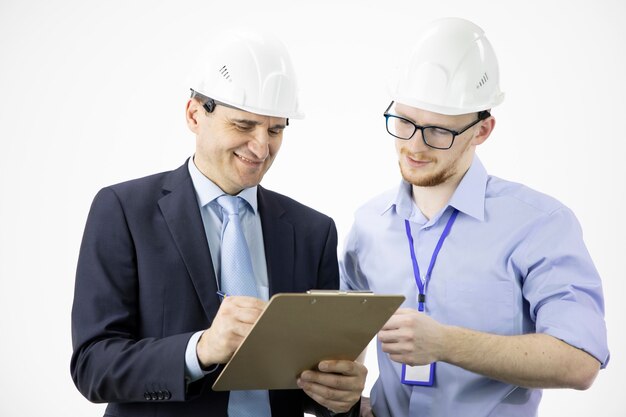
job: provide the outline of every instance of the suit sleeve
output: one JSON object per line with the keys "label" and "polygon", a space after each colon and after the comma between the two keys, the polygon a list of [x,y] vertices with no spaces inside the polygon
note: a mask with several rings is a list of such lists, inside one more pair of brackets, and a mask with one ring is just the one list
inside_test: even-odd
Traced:
{"label": "suit sleeve", "polygon": [[137,260],[133,238],[120,200],[112,189],[104,188],[95,198],[88,217],[78,260],[72,316],[72,331],[73,353],[71,361],[71,375],[78,389],[89,401],[98,402],[178,401],[185,400],[184,359],[186,344],[193,333],[162,337],[143,337],[140,325],[140,315],[146,313],[140,309]]}

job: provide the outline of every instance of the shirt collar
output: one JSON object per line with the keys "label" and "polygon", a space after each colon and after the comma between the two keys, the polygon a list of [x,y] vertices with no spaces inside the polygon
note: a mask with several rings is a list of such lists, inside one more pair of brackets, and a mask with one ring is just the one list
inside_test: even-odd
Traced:
{"label": "shirt collar", "polygon": [[405,219],[409,219],[413,210],[413,203],[412,198],[411,185],[407,182],[405,180],[401,180],[400,187],[399,185],[398,191],[391,201],[385,206],[384,213],[391,209],[395,207],[396,213],[401,217]]}
{"label": "shirt collar", "polygon": [[[447,205],[442,211],[444,211],[450,206],[480,221],[484,221],[485,201],[486,186],[488,177],[486,170],[477,156],[475,156],[470,167],[462,179]],[[411,185],[404,180],[402,180],[397,193],[385,207],[381,215],[393,208],[400,217],[423,224],[427,222],[427,218],[420,219],[411,217],[419,217],[419,210],[413,208],[414,204],[412,198]],[[431,220],[435,221],[439,216],[436,216]]]}
{"label": "shirt collar", "polygon": [[485,213],[485,198],[488,175],[483,165],[476,155],[469,169],[464,176],[458,186],[451,198],[448,205],[453,207],[462,212],[480,221],[484,221]]}
{"label": "shirt collar", "polygon": [[[225,194],[223,190],[203,174],[198,169],[193,161],[193,156],[188,161],[188,168],[196,193],[198,201],[200,207],[204,207],[214,201],[220,196]],[[238,195],[246,201],[254,214],[256,215],[258,206],[257,199],[257,186],[254,186],[241,191]]]}

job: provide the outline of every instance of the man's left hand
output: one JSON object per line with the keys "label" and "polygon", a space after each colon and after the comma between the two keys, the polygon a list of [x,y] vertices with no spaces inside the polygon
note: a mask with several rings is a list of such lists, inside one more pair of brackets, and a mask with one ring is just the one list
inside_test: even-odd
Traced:
{"label": "man's left hand", "polygon": [[367,372],[366,367],[361,363],[345,360],[330,360],[319,362],[318,367],[319,371],[308,370],[303,372],[297,382],[299,387],[310,397],[321,405],[336,413],[343,413],[349,411],[358,401],[364,388]]}

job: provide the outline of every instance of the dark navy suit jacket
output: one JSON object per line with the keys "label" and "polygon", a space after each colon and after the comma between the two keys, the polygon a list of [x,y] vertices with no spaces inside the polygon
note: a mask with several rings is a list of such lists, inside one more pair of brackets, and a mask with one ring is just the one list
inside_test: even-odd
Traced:
{"label": "dark navy suit jacket", "polygon": [[[92,402],[109,402],[106,416],[226,416],[229,392],[212,392],[211,387],[221,368],[188,386],[185,381],[185,349],[191,335],[210,326],[219,308],[215,274],[193,184],[186,163],[178,169],[104,188],[95,197],[87,221],[78,261],[72,317],[73,352],[70,372],[78,390]],[[293,200],[258,186],[258,208],[261,218],[269,282],[270,294],[285,292],[302,292],[315,288],[334,289],[338,287],[337,242],[336,228],[332,219]],[[297,416],[313,406],[320,415],[327,413],[300,390],[269,391],[273,416]]]}

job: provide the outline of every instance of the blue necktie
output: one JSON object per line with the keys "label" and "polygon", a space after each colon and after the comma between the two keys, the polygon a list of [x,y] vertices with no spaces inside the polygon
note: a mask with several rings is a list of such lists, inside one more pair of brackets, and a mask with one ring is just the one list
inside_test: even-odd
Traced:
{"label": "blue necktie", "polygon": [[[249,251],[241,225],[239,213],[239,205],[243,206],[246,202],[239,197],[228,195],[222,195],[216,200],[222,208],[223,217],[221,251],[221,290],[228,295],[241,295],[257,297],[256,281],[254,275]],[[253,391],[230,391],[228,411],[228,417],[271,417],[268,392],[264,390],[255,390]]]}

